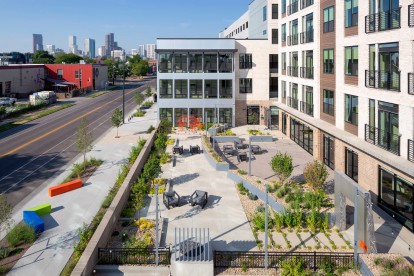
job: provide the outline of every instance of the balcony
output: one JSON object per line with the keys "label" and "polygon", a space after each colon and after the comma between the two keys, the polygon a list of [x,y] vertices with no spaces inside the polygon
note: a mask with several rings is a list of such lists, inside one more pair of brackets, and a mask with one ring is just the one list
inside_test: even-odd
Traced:
{"label": "balcony", "polygon": [[313,106],[314,108],[313,104],[305,103],[307,102],[300,101],[300,111],[308,115],[313,116]]}
{"label": "balcony", "polygon": [[314,78],[314,67],[300,67],[300,76],[301,78],[312,79]]}
{"label": "balcony", "polygon": [[401,135],[398,135],[388,132],[385,131],[373,126],[370,126],[366,124],[365,127],[365,141],[375,145],[388,151],[399,156],[400,156],[400,145]]}
{"label": "balcony", "polygon": [[371,70],[366,70],[365,73],[365,83],[366,87],[382,89],[396,91],[400,92],[400,71],[394,72],[385,71]]}
{"label": "balcony", "polygon": [[295,109],[298,109],[298,99],[296,99],[291,97],[287,97],[287,105]]}
{"label": "balcony", "polygon": [[368,33],[395,29],[399,29],[401,26],[401,8],[397,9],[386,11],[381,12],[369,15],[365,17],[365,32]]}
{"label": "balcony", "polygon": [[307,43],[314,42],[314,30],[312,29],[310,30],[309,30],[305,32],[300,33],[300,43],[302,44]]}
{"label": "balcony", "polygon": [[292,66],[288,66],[287,68],[287,72],[288,76],[298,77],[298,67],[296,66],[297,67]]}
{"label": "balcony", "polygon": [[287,37],[287,42],[288,46],[294,45],[298,45],[298,34],[295,34]]}
{"label": "balcony", "polygon": [[414,95],[414,73],[408,73],[408,94],[413,95]]}
{"label": "balcony", "polygon": [[409,27],[414,27],[414,4],[412,4],[408,6],[408,23]]}
{"label": "balcony", "polygon": [[291,5],[288,5],[287,8],[287,15],[290,15],[296,13],[298,10],[298,1],[291,3]]}
{"label": "balcony", "polygon": [[314,4],[314,0],[301,0],[300,4],[301,3],[300,7],[301,5],[301,9],[302,9],[306,8]]}
{"label": "balcony", "polygon": [[414,162],[414,141],[409,139],[408,140],[408,154],[407,156],[409,161]]}

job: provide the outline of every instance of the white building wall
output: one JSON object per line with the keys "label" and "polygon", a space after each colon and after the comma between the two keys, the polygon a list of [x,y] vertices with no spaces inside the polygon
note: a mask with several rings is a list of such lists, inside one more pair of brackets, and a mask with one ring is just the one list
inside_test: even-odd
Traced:
{"label": "white building wall", "polygon": [[[244,39],[249,37],[249,27],[248,23],[249,19],[249,13],[247,10],[244,14],[233,23],[224,30],[223,31],[219,33],[219,38],[227,38]],[[241,30],[240,32],[238,31]]]}
{"label": "white building wall", "polygon": [[[253,39],[268,38],[268,31],[269,9],[271,9],[271,5],[268,5],[268,0],[255,0],[251,3],[250,3],[248,12],[249,14],[249,39]],[[266,7],[267,11],[266,16],[266,20],[263,20],[263,8]]]}

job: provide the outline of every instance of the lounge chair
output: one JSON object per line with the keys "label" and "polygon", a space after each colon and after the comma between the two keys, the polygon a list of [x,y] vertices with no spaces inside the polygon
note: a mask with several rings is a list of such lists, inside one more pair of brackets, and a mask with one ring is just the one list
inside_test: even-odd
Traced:
{"label": "lounge chair", "polygon": [[178,207],[180,202],[180,196],[174,191],[170,191],[172,192],[164,192],[163,197],[163,202],[167,209],[170,209],[170,207]]}
{"label": "lounge chair", "polygon": [[196,190],[191,196],[189,201],[191,205],[191,206],[198,205],[203,209],[207,203],[208,199],[208,193],[204,191]]}

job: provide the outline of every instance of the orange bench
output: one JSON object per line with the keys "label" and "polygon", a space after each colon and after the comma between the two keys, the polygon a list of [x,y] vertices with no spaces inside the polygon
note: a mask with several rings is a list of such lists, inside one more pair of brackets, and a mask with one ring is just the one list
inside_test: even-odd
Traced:
{"label": "orange bench", "polygon": [[49,196],[53,197],[54,196],[68,192],[82,187],[82,183],[83,184],[81,179],[77,179],[72,181],[55,186],[49,188],[48,191]]}

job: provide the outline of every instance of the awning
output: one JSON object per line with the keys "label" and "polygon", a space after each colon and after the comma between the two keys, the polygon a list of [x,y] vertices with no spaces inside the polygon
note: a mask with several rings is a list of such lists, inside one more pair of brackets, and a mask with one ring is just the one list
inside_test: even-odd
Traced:
{"label": "awning", "polygon": [[63,81],[65,82],[61,82],[61,84],[70,85],[76,85],[76,83],[70,82],[69,82]]}
{"label": "awning", "polygon": [[54,79],[48,77],[47,79],[46,77],[46,81],[54,83],[61,83],[62,81]]}
{"label": "awning", "polygon": [[55,84],[51,86],[60,87],[67,87],[70,85],[59,84]]}

